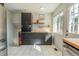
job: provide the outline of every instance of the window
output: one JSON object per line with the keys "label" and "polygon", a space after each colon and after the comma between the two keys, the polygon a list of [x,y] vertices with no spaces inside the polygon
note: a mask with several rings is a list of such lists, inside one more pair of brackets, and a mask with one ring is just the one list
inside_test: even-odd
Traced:
{"label": "window", "polygon": [[78,33],[79,31],[79,4],[74,4],[70,7],[69,14],[69,32],[72,33]]}
{"label": "window", "polygon": [[63,12],[61,12],[61,13],[54,17],[53,24],[53,31],[56,32],[62,32],[63,26],[63,19],[62,21],[63,17]]}

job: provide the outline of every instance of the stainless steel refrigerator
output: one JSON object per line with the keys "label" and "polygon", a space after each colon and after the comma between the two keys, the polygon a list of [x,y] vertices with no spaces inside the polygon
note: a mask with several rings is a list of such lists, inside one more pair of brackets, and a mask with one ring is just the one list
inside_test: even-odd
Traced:
{"label": "stainless steel refrigerator", "polygon": [[0,4],[0,56],[7,56],[7,41],[6,36],[7,38],[6,31],[6,19],[5,15],[6,17],[5,11],[6,13],[4,6]]}

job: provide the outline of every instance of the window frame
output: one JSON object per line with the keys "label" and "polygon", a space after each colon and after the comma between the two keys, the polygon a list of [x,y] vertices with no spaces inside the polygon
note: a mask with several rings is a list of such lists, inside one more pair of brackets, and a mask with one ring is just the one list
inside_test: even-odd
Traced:
{"label": "window frame", "polygon": [[[53,32],[56,33],[63,33],[63,18],[64,15],[62,10],[61,12],[60,12],[54,16],[53,21]],[[60,17],[62,18],[62,19],[57,19]],[[61,21],[62,20],[62,27],[61,25]],[[58,20],[59,23],[57,23]],[[57,25],[58,24],[60,25]],[[58,30],[58,28],[59,28],[59,29]]]}
{"label": "window frame", "polygon": [[[69,33],[72,33],[75,34],[79,32],[79,23],[74,22],[76,21],[75,18],[79,19],[78,17],[79,17],[79,4],[77,3],[78,7],[75,8],[75,6],[76,4],[71,5],[69,9],[69,27],[68,27]],[[78,9],[78,12],[77,13],[75,13],[75,10]],[[73,14],[71,15],[71,12],[73,11]],[[74,29],[77,28],[77,31]],[[78,15],[75,17],[75,15]],[[71,8],[73,9],[71,10]],[[71,17],[73,17],[72,19]],[[70,26],[72,26],[70,27]],[[76,27],[76,26],[78,26]],[[72,15],[73,15],[73,16]],[[78,20],[79,21],[79,20]],[[72,21],[72,22],[71,21]],[[70,23],[71,22],[71,23]]]}

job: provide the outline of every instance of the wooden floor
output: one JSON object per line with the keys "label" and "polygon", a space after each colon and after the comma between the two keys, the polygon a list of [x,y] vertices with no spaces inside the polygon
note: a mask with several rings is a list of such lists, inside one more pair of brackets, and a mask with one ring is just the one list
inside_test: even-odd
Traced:
{"label": "wooden floor", "polygon": [[54,50],[54,46],[48,45],[22,45],[24,46],[20,46],[16,47],[18,46],[14,47],[8,47],[8,55],[11,56],[62,56],[62,52],[58,51],[56,51]]}

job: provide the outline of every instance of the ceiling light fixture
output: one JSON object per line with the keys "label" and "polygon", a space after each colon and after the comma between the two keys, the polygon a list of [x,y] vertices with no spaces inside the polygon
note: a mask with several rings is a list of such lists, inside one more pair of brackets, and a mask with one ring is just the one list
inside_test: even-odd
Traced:
{"label": "ceiling light fixture", "polygon": [[40,10],[44,10],[46,8],[41,7]]}

